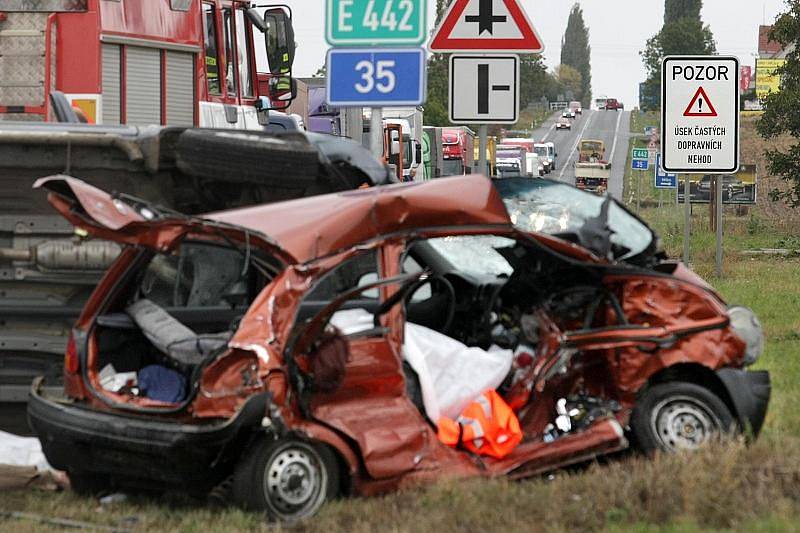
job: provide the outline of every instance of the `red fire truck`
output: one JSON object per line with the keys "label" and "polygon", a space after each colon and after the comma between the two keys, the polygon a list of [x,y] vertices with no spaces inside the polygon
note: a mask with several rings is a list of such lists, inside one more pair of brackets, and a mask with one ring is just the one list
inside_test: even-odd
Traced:
{"label": "red fire truck", "polygon": [[[291,70],[294,55],[294,39],[289,8],[277,7],[257,9],[252,2],[233,0],[3,0],[0,4],[0,119],[21,120],[55,120],[47,99],[51,91],[59,91],[92,122],[104,124],[160,125],[187,125],[223,128],[260,129],[268,118],[260,111],[287,106],[293,96]],[[257,68],[259,62],[265,65],[260,74]],[[266,53],[255,53],[264,46]]]}

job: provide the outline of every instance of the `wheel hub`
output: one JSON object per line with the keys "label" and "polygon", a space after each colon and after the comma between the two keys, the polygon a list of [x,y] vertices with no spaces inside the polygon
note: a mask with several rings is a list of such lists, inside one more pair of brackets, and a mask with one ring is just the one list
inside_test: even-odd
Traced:
{"label": "wheel hub", "polygon": [[673,398],[661,402],[653,411],[651,422],[654,432],[662,443],[664,448],[671,451],[678,450],[692,450],[697,448],[719,434],[720,422],[705,406],[689,398]]}
{"label": "wheel hub", "polygon": [[296,449],[288,449],[280,452],[269,465],[266,480],[267,489],[275,504],[283,511],[289,513],[309,504],[319,492],[321,487],[319,466],[314,459],[304,450]]}

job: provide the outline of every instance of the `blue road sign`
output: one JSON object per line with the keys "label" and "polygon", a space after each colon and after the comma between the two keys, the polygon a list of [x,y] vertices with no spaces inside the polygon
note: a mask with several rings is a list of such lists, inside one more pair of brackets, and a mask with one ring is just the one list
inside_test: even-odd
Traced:
{"label": "blue road sign", "polygon": [[661,156],[660,154],[656,154],[655,171],[655,187],[659,189],[673,189],[677,188],[677,175],[665,173],[661,168],[660,162]]}
{"label": "blue road sign", "polygon": [[391,49],[347,49],[335,48],[328,51],[327,64],[328,83],[327,92],[327,100],[330,105],[341,107],[366,107],[415,106],[424,103],[426,94],[426,55],[424,50],[419,48]]}
{"label": "blue road sign", "polygon": [[649,166],[648,160],[646,159],[632,159],[632,169],[635,170],[648,170]]}

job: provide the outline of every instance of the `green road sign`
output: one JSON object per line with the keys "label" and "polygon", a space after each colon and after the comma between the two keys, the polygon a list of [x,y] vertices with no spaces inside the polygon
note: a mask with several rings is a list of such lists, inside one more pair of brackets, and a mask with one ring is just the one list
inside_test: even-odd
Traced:
{"label": "green road sign", "polygon": [[426,40],[427,0],[326,0],[326,40],[331,46],[420,45]]}
{"label": "green road sign", "polygon": [[635,159],[645,159],[645,160],[649,158],[649,154],[647,149],[636,149],[636,148],[632,150],[632,158]]}

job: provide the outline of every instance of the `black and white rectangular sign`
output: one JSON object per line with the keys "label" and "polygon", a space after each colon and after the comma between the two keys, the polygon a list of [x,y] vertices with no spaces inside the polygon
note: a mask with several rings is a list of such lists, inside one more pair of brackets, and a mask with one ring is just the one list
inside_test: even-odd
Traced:
{"label": "black and white rectangular sign", "polygon": [[669,173],[684,173],[699,172],[725,174],[738,172],[739,166],[739,62],[736,57],[720,56],[667,56],[662,63],[662,168]]}
{"label": "black and white rectangular sign", "polygon": [[450,119],[452,123],[481,124],[512,124],[517,122],[519,117],[519,57],[515,55],[495,55],[489,56],[467,55],[452,55],[450,59]]}

